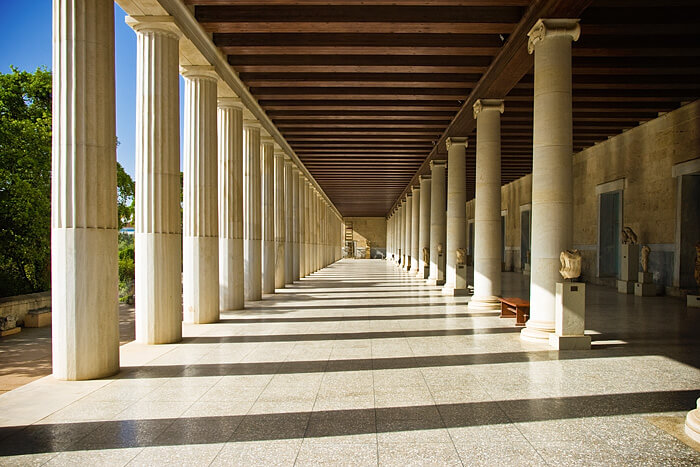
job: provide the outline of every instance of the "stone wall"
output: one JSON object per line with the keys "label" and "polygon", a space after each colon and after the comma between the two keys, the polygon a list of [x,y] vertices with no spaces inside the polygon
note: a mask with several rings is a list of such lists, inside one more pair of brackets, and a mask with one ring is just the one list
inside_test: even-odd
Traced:
{"label": "stone wall", "polygon": [[23,295],[0,298],[0,317],[5,317],[11,315],[16,317],[18,325],[21,325],[24,321],[26,314],[32,311],[51,307],[51,291]]}
{"label": "stone wall", "polygon": [[[700,158],[700,101],[696,101],[624,132],[574,155],[574,245],[583,252],[583,277],[590,282],[611,282],[597,279],[598,215],[599,204],[597,188],[606,183],[622,187],[622,225],[631,227],[638,235],[640,243],[649,245],[651,249],[649,270],[654,273],[654,282],[661,287],[673,285],[676,232],[677,179],[672,176],[672,168],[675,164]],[[531,203],[531,174],[502,187],[502,210],[506,210],[506,248],[512,250],[513,270],[520,270],[520,208]],[[467,219],[473,219],[473,202],[467,202]]]}
{"label": "stone wall", "polygon": [[357,248],[366,248],[368,240],[370,243],[371,258],[384,258],[386,254],[386,219],[383,217],[345,217],[344,222],[352,222],[353,225],[354,239],[357,243]]}

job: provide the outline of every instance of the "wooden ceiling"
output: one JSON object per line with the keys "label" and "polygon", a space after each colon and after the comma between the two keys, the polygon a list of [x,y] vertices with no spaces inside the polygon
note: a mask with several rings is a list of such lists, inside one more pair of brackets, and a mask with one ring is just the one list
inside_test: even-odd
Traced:
{"label": "wooden ceiling", "polygon": [[700,4],[695,0],[678,1],[618,0],[220,0],[185,0],[234,68],[341,213],[346,216],[385,216],[410,184],[416,184],[418,173],[426,173],[430,158],[444,158],[446,136],[470,136],[467,163],[468,200],[474,196],[474,123],[471,107],[477,98],[506,98],[502,124],[502,182],[506,184],[532,171],[532,56],[526,52],[527,32],[540,17],[581,17],[582,37],[573,47],[574,151],[578,151],[700,96]]}

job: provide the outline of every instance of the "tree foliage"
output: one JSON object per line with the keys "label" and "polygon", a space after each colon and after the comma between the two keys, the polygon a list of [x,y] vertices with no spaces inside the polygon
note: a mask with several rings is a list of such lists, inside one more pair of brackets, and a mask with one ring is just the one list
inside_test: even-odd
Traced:
{"label": "tree foliage", "polygon": [[133,225],[134,219],[134,204],[135,182],[127,172],[123,168],[121,164],[117,163],[117,195],[118,213],[119,227],[120,229],[128,225]]}
{"label": "tree foliage", "polygon": [[0,296],[5,296],[47,290],[50,283],[50,189],[51,154],[51,73],[44,68],[31,73],[12,68],[12,73],[0,74]]}

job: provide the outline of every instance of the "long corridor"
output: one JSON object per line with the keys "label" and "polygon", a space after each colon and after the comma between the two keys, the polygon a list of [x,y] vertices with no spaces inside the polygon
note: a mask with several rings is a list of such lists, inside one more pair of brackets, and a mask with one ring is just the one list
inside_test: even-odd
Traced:
{"label": "long corridor", "polygon": [[[218,324],[184,325],[184,339],[180,344],[153,346],[130,343],[121,347],[122,372],[113,378],[70,383],[46,377],[0,396],[0,465],[167,465],[637,465],[699,465],[700,453],[680,441],[684,417],[697,400],[700,383],[700,343],[697,338],[700,314],[688,311],[679,300],[661,297],[644,298],[618,294],[612,289],[588,286],[588,331],[593,337],[592,351],[551,351],[545,346],[522,341],[512,319],[500,319],[497,313],[469,313],[466,306],[468,298],[453,298],[381,260],[342,260],[239,312],[226,313]],[[528,297],[528,276],[504,272],[504,295]]]}

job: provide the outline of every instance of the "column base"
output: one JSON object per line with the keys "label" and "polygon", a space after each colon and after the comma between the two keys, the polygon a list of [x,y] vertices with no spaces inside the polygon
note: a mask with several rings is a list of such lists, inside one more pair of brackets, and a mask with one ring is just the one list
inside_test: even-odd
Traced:
{"label": "column base", "polygon": [[591,350],[591,337],[586,335],[576,336],[560,336],[556,334],[549,334],[549,346],[556,350]]}
{"label": "column base", "polygon": [[443,295],[454,296],[468,296],[469,292],[468,288],[457,288],[453,286],[449,285],[445,285],[441,290]]}
{"label": "column base", "polygon": [[500,300],[495,296],[473,296],[468,304],[468,309],[476,311],[500,311],[501,307]]}
{"label": "column base", "polygon": [[687,414],[685,421],[685,432],[687,436],[691,438],[694,442],[700,443],[700,398],[698,401],[698,408],[691,411]]}
{"label": "column base", "polygon": [[700,308],[700,295],[692,295],[688,294],[686,299],[687,301],[687,307],[691,307]]}
{"label": "column base", "polygon": [[213,323],[219,321],[219,275],[218,254],[219,242],[217,237],[188,237],[183,237],[183,294],[184,322],[199,324]]}
{"label": "column base", "polygon": [[554,323],[546,322],[534,322],[530,320],[526,323],[526,327],[521,330],[520,337],[523,340],[543,344],[549,344],[549,336],[553,334],[555,330],[554,327]]}
{"label": "column base", "polygon": [[635,284],[635,282],[631,281],[618,280],[617,283],[617,288],[619,293],[628,294],[634,294]]}
{"label": "column base", "polygon": [[434,279],[428,278],[426,282],[427,282],[428,285],[435,286],[441,286],[445,284],[445,282],[444,280]]}

